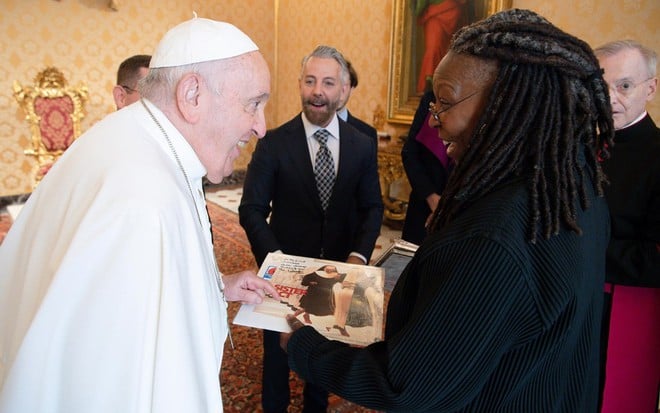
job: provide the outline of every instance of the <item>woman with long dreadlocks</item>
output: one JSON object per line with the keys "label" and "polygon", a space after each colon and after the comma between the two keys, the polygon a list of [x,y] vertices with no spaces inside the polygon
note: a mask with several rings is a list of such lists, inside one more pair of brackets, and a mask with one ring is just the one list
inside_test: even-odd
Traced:
{"label": "woman with long dreadlocks", "polygon": [[398,281],[389,301],[385,340],[360,349],[325,339],[313,330],[290,318],[293,334],[282,334],[282,345],[288,352],[290,366],[304,379],[358,404],[383,411],[468,412],[596,412],[598,407],[599,340],[605,255],[609,234],[608,210],[602,196],[605,179],[597,160],[597,153],[606,155],[596,134],[611,143],[613,127],[607,89],[597,60],[588,44],[563,32],[530,10],[506,10],[458,31],[449,50],[435,71],[432,83],[437,102],[431,106],[430,124],[448,144],[448,154],[457,162],[431,223],[430,233]]}

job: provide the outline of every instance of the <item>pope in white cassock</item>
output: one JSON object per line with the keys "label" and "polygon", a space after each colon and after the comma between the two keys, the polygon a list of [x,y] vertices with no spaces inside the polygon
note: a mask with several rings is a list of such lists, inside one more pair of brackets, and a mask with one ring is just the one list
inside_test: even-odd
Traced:
{"label": "pope in white cassock", "polygon": [[228,326],[225,300],[260,303],[265,293],[279,297],[272,286],[249,271],[222,276],[216,267],[202,186],[202,177],[217,183],[232,172],[232,163],[251,136],[263,137],[266,131],[264,108],[270,93],[270,76],[266,63],[255,44],[241,31],[229,24],[195,17],[168,31],[154,51],[149,74],[138,87],[144,99],[106,117],[84,133],[53,167],[29,199],[0,248],[0,412],[128,413],[133,412],[222,412],[222,403],[218,377]]}

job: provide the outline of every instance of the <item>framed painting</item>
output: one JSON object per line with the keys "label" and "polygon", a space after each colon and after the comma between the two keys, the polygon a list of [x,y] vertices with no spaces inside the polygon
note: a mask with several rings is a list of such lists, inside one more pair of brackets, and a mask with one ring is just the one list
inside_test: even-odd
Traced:
{"label": "framed painting", "polygon": [[[445,35],[443,40],[441,33],[445,33],[448,27],[454,31],[463,26],[484,18],[494,13],[511,7],[512,0],[445,0],[440,2],[425,0],[393,0],[393,21],[391,37],[391,48],[389,78],[387,122],[411,125],[415,111],[419,104],[420,98],[429,85],[432,72],[439,59],[437,51],[447,46],[450,36]],[[435,43],[425,42],[425,35],[432,37]],[[435,49],[435,57],[431,55]],[[431,36],[430,33],[439,33]],[[438,45],[443,42],[445,46]]]}

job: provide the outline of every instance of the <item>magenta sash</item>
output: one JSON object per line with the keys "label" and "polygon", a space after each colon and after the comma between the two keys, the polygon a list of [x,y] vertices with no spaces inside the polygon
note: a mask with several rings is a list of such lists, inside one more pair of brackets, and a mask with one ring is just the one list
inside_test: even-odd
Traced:
{"label": "magenta sash", "polygon": [[415,138],[418,141],[426,147],[438,158],[445,168],[448,168],[449,160],[446,152],[446,148],[439,136],[437,130],[429,126],[430,111],[426,117],[420,129]]}
{"label": "magenta sash", "polygon": [[657,411],[657,400],[660,383],[660,289],[633,287],[618,285],[614,286],[606,285],[606,290],[612,288],[612,305],[609,332],[602,413],[639,412],[653,413]]}

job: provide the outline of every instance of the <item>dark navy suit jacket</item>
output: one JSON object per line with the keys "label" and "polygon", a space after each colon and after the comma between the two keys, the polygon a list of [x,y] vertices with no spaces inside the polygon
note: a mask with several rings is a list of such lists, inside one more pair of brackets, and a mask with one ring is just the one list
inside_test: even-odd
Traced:
{"label": "dark navy suit jacket", "polygon": [[378,173],[376,143],[344,121],[339,120],[340,146],[339,164],[332,195],[325,214],[320,203],[302,119],[300,114],[290,121],[267,133],[257,144],[247,170],[239,212],[240,222],[246,232],[258,265],[262,263],[267,253],[279,250],[288,254],[342,261],[354,250],[369,259],[380,231],[383,209]]}
{"label": "dark navy suit jacket", "polygon": [[377,142],[378,137],[376,128],[370,125],[358,118],[353,116],[348,110],[347,112],[347,117],[346,122],[353,126],[361,132],[366,135],[371,137]]}

